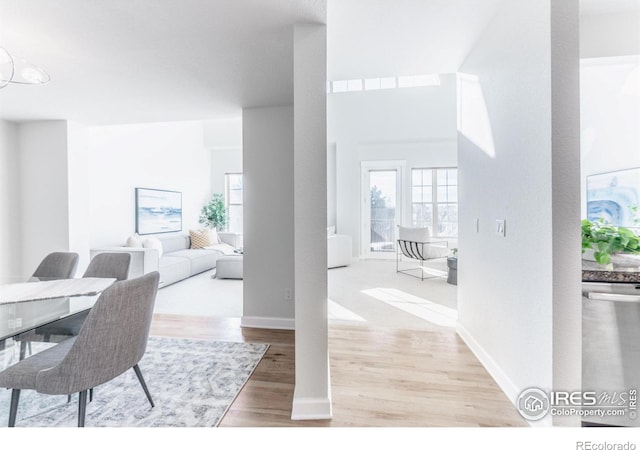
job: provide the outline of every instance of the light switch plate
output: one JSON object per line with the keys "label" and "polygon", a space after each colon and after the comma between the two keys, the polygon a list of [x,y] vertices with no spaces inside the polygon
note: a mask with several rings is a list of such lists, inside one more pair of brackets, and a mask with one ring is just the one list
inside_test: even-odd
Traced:
{"label": "light switch plate", "polygon": [[506,236],[506,220],[502,219],[496,219],[496,226],[495,230],[496,234],[503,237]]}

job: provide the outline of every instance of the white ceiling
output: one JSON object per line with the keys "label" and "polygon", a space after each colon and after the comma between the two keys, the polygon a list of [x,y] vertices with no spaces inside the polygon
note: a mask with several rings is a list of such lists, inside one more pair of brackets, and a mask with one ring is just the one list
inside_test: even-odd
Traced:
{"label": "white ceiling", "polygon": [[[328,23],[328,76],[330,80],[372,77],[455,72],[493,15],[501,0],[106,0],[100,1],[0,0],[0,46],[45,68],[53,79],[45,86],[26,86],[10,85],[0,91],[0,117],[8,120],[67,119],[87,124],[100,124],[214,119],[239,115],[242,107],[292,103],[292,24],[301,22]],[[640,10],[640,0],[580,0],[583,15]]]}
{"label": "white ceiling", "polygon": [[334,0],[329,2],[327,21],[329,57],[328,64],[328,76],[330,80],[436,73],[452,73],[457,71],[502,0]]}
{"label": "white ceiling", "polygon": [[292,24],[297,22],[326,23],[326,0],[106,0],[102,1],[68,0],[61,2],[46,0],[0,0],[0,44],[11,52],[45,68],[53,80],[45,86],[9,85],[0,91],[0,118],[15,120],[64,118],[87,124],[121,123],[203,119],[238,115],[241,107],[292,103]]}

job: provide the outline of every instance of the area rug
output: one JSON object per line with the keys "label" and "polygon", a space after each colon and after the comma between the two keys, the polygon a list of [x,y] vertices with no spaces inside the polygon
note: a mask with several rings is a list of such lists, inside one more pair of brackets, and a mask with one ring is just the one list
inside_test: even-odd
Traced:
{"label": "area rug", "polygon": [[[150,337],[145,355],[139,365],[154,401],[155,407],[151,407],[132,369],[94,390],[94,400],[87,404],[86,427],[216,427],[264,355],[270,345],[171,338]],[[78,395],[74,395],[68,404],[66,396],[50,396],[27,390],[21,392],[16,427],[77,427]],[[0,393],[0,426],[7,426],[10,400],[10,391],[2,389]]]}

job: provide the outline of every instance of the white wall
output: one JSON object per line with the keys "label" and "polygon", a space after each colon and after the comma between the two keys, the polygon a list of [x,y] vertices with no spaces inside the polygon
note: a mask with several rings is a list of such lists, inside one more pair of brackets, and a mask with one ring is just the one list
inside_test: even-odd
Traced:
{"label": "white wall", "polygon": [[[456,117],[456,83],[454,75],[441,75],[441,86],[355,92],[333,94],[328,96],[328,141],[337,147],[337,229],[339,233],[351,235],[354,247],[353,254],[358,257],[361,253],[360,214],[360,162],[370,160],[405,160],[409,171],[413,167],[444,167],[457,165]],[[410,178],[405,176],[405,184],[409,186]],[[409,216],[405,214],[404,223],[408,224]]]}
{"label": "white wall", "polygon": [[20,219],[22,234],[21,247],[22,255],[22,275],[31,274],[46,255],[54,251],[67,251],[69,247],[69,208],[67,138],[67,121],[36,121],[20,124],[18,130],[19,139],[20,206]]}
{"label": "white wall", "polygon": [[615,56],[636,55],[640,54],[640,12],[632,12],[613,14],[585,15],[580,17],[580,57],[585,58]]}
{"label": "white wall", "polygon": [[[505,2],[462,66],[460,71],[473,76],[461,78],[459,96],[459,265],[458,302],[459,332],[512,401],[526,387],[554,388],[554,364],[557,358],[566,357],[571,377],[580,371],[580,346],[571,353],[554,355],[554,348],[562,346],[555,339],[554,328],[562,323],[563,314],[567,314],[568,340],[580,339],[579,241],[578,186],[578,146],[563,134],[566,124],[577,117],[577,94],[573,110],[561,102],[561,87],[569,93],[569,104],[577,84],[577,76],[563,58],[568,54],[577,71],[577,26],[570,19],[577,16],[577,3],[563,0],[538,1],[516,0]],[[550,22],[551,5],[561,1],[568,7]],[[506,237],[498,236],[494,231],[496,219],[506,219]],[[569,261],[567,269],[555,274],[556,260]],[[570,305],[568,313],[556,305],[556,301]],[[566,152],[565,160],[555,161],[558,152]],[[564,234],[568,226],[569,234],[554,236],[554,230]],[[552,62],[564,71],[553,71]],[[479,233],[475,228],[475,219],[480,222]],[[554,237],[563,243],[554,246]]]}
{"label": "white wall", "polygon": [[211,151],[211,192],[216,193],[225,194],[225,174],[230,173],[242,173],[242,148],[237,149],[223,150],[213,149]]}
{"label": "white wall", "polygon": [[204,147],[202,122],[174,122],[97,127],[87,128],[88,153],[90,246],[94,247],[120,245],[126,241],[127,237],[135,232],[135,188],[140,187],[182,191],[183,213],[183,233],[188,233],[189,228],[200,228],[198,221],[201,208],[211,196],[211,152]]}
{"label": "white wall", "polygon": [[203,122],[203,136],[205,148],[210,149],[212,153],[211,182],[211,192],[224,194],[225,190],[225,173],[242,173],[242,117],[238,118],[233,118],[207,121]]}
{"label": "white wall", "polygon": [[74,122],[67,122],[67,129],[68,186],[69,221],[69,250],[78,253],[79,257],[77,272],[78,276],[85,271],[90,259],[90,239],[89,206],[90,202],[89,191],[88,157],[86,127]]}
{"label": "white wall", "polygon": [[338,200],[337,187],[337,151],[336,144],[333,143],[327,146],[327,226],[336,226],[337,222],[337,204]]}
{"label": "white wall", "polygon": [[244,108],[243,115],[244,250],[243,271],[243,326],[293,329],[294,299],[285,300],[285,289],[290,289],[293,297],[294,281],[293,143],[293,107]]}
{"label": "white wall", "polygon": [[0,120],[0,211],[3,211],[0,215],[0,278],[18,279],[23,274],[21,256],[20,196],[18,135],[18,125],[12,122]]}
{"label": "white wall", "polygon": [[640,55],[631,57],[618,57],[583,59],[581,66],[581,151],[582,155],[581,200],[581,217],[586,218],[586,177],[593,174],[640,167],[640,96],[625,94],[623,88],[627,79],[633,70],[640,70]]}

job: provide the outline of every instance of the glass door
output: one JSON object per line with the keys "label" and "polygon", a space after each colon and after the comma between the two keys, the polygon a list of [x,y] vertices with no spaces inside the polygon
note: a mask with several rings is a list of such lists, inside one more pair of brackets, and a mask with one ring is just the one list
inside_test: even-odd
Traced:
{"label": "glass door", "polygon": [[401,180],[402,176],[401,167],[388,166],[371,168],[363,167],[363,189],[365,193],[364,197],[363,218],[363,245],[364,255],[370,257],[394,257],[396,249],[397,227],[401,220]]}

